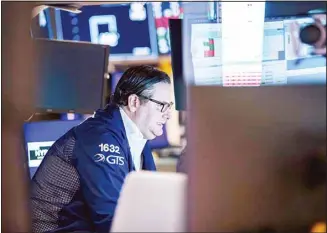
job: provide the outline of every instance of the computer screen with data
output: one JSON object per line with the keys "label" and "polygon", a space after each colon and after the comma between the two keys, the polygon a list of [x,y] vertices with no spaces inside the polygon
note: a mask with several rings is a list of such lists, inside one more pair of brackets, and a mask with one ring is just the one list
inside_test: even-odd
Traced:
{"label": "computer screen with data", "polygon": [[301,25],[312,24],[314,20],[310,17],[295,18],[288,17],[284,18],[266,18],[264,33],[264,40],[263,61],[262,63],[263,69],[261,85],[278,84],[326,84],[326,58],[318,55],[312,55],[313,48],[302,43],[300,54],[296,54],[294,49],[295,43],[292,39],[292,32],[291,25],[295,22]]}
{"label": "computer screen with data", "polygon": [[[185,5],[185,10],[183,32],[183,45],[185,49],[183,53],[183,60],[186,79],[187,83],[198,85],[223,85],[225,86],[234,84],[234,77],[238,80],[238,74],[245,71],[251,73],[249,83],[258,83],[260,78],[258,76],[262,71],[262,64],[263,36],[265,12],[265,2],[214,2],[214,4],[204,3],[199,3],[189,6]],[[191,48],[189,52],[187,48]]]}
{"label": "computer screen with data", "polygon": [[81,13],[77,14],[59,10],[56,10],[56,18],[58,39],[78,41],[86,41],[98,44],[110,45],[110,61],[118,60],[153,59],[158,57],[154,18],[151,5],[144,3],[134,2],[129,4],[112,4],[104,5],[84,6]]}
{"label": "computer screen with data", "polygon": [[[212,23],[198,23],[192,25],[191,43],[192,53],[192,63],[194,71],[194,84],[199,85],[249,86],[277,85],[320,84],[326,83],[326,58],[318,55],[311,55],[311,47],[303,44],[300,56],[294,52],[294,42],[291,38],[291,25],[295,20],[302,25],[312,23],[314,19],[307,17],[302,18],[266,18],[264,24],[261,61],[254,61],[255,59],[253,48],[250,44],[261,44],[250,40],[242,45],[251,47],[251,50],[244,49],[247,47],[237,48],[240,43],[232,40],[228,41],[223,38],[225,31],[222,24]],[[261,46],[257,47],[259,53]],[[257,52],[256,56],[260,57]]]}
{"label": "computer screen with data", "polygon": [[[297,10],[301,11],[296,16],[294,11],[284,10],[280,16],[276,10],[287,6],[287,4],[273,4],[269,2],[216,2],[214,17],[209,17],[207,11],[196,10],[200,8],[208,9],[209,5],[201,6],[207,3],[195,3],[188,9],[184,6],[183,46],[185,50],[183,54],[183,59],[185,78],[188,84],[201,85],[236,86],[294,85],[309,84],[326,84],[326,57],[312,55],[313,48],[302,43],[299,47],[296,42],[298,35],[291,26],[295,23],[304,26],[314,22],[307,12],[310,6],[302,5]],[[300,47],[300,51],[294,48]],[[236,17],[234,12],[238,12]]]}

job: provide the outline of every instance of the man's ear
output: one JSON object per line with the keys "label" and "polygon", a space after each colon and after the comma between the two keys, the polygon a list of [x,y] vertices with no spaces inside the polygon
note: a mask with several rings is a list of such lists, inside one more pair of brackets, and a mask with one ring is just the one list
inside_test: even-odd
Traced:
{"label": "man's ear", "polygon": [[128,99],[128,109],[132,112],[134,113],[139,107],[141,103],[140,104],[140,100],[138,96],[134,94],[133,94],[129,96]]}

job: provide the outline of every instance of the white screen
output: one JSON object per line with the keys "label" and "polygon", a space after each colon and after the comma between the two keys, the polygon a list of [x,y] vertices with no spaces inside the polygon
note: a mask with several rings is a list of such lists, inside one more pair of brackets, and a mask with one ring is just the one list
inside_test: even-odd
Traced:
{"label": "white screen", "polygon": [[265,9],[265,2],[222,2],[222,60],[223,69],[222,70],[224,86],[259,86],[261,82],[262,70],[263,38]]}
{"label": "white screen", "polygon": [[221,2],[221,15],[222,23],[192,24],[191,31],[191,50],[195,84],[198,85],[222,85],[226,86],[243,85],[248,85],[253,86],[260,85],[262,70],[263,42],[265,2]]}

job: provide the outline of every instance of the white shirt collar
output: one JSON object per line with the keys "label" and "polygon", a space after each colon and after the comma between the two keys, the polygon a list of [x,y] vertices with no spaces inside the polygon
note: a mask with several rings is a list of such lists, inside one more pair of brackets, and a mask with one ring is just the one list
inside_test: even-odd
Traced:
{"label": "white shirt collar", "polygon": [[143,135],[136,125],[129,117],[121,107],[120,111],[123,122],[125,128],[126,134],[129,144],[131,153],[135,168],[137,171],[142,169],[142,152],[146,143],[147,139],[144,139]]}
{"label": "white shirt collar", "polygon": [[126,133],[126,134],[130,136],[137,137],[140,139],[144,139],[143,135],[140,130],[139,130],[137,126],[129,117],[121,107],[120,110],[121,115],[124,125]]}

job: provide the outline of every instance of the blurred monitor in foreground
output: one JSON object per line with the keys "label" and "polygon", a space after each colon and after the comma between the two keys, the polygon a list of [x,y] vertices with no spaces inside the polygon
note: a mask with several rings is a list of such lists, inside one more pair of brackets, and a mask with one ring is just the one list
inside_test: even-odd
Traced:
{"label": "blurred monitor in foreground", "polygon": [[[196,86],[190,88],[190,100],[193,107],[189,109],[188,122],[188,144],[187,151],[189,180],[188,213],[188,232],[256,232],[260,230],[271,232],[309,232],[308,227],[318,221],[325,221],[326,209],[326,86],[289,86],[236,88],[210,87]],[[319,164],[311,162],[319,160]]]}

